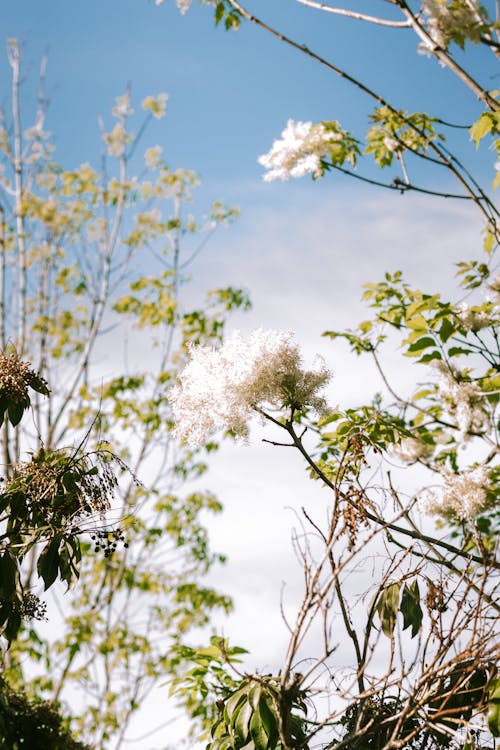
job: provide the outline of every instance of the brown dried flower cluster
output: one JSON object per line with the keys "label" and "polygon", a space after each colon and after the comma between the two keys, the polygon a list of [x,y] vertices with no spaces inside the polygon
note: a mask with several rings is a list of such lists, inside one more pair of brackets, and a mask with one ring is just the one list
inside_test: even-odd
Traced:
{"label": "brown dried flower cluster", "polygon": [[348,535],[348,549],[353,549],[356,544],[360,527],[368,525],[367,515],[366,517],[367,507],[373,511],[373,506],[362,490],[350,485],[344,497],[346,501],[341,510],[341,514],[343,521],[343,526],[340,532]]}
{"label": "brown dried flower cluster", "polygon": [[17,353],[10,353],[0,352],[0,400],[6,402],[5,409],[8,403],[20,406],[24,409],[30,405],[29,387],[44,395],[48,395],[49,391],[46,381],[38,373],[34,371],[29,361],[22,360]]}
{"label": "brown dried flower cluster", "polygon": [[7,354],[0,354],[0,391],[9,401],[27,406],[29,405],[30,401],[28,393],[28,387],[32,379],[35,374],[31,367],[31,363],[20,359],[17,354],[5,355]]}

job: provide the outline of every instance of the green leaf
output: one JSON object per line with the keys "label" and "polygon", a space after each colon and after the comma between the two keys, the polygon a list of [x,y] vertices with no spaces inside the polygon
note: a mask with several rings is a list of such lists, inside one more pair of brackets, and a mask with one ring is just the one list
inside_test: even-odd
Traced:
{"label": "green leaf", "polygon": [[16,589],[16,586],[19,573],[18,564],[16,558],[7,551],[0,556],[0,599],[6,600],[11,598]]}
{"label": "green leaf", "polygon": [[48,396],[51,393],[46,382],[41,376],[34,374],[31,377],[29,384],[31,388],[42,395]]}
{"label": "green leaf", "polygon": [[425,336],[418,339],[408,347],[407,355],[412,356],[417,353],[421,352],[423,350],[435,345],[435,340],[429,336]]}
{"label": "green leaf", "polygon": [[420,629],[423,617],[423,613],[420,604],[420,594],[417,579],[410,586],[404,585],[400,608],[403,618],[403,631],[411,626],[412,629],[411,634],[412,639],[416,636]]}
{"label": "green leaf", "polygon": [[448,356],[451,357],[465,355],[472,353],[472,350],[457,346],[452,346],[448,351]]}
{"label": "green leaf", "polygon": [[16,637],[21,626],[21,615],[17,612],[12,612],[8,620],[3,634],[9,642],[13,641]]}
{"label": "green leaf", "polygon": [[253,712],[252,706],[246,699],[237,714],[234,724],[234,731],[239,741],[243,744],[247,739],[249,732],[249,725]]}
{"label": "green leaf", "polygon": [[488,692],[489,696],[487,717],[488,721],[488,726],[493,736],[498,737],[500,736],[500,678],[495,678],[490,684]]}
{"label": "green leaf", "polygon": [[455,332],[455,327],[452,323],[448,318],[443,318],[439,332],[440,339],[444,344]]}
{"label": "green leaf", "polygon": [[259,710],[255,710],[252,715],[249,727],[251,737],[255,746],[255,750],[268,750],[268,736],[265,730],[261,715]]}
{"label": "green leaf", "polygon": [[67,471],[62,475],[62,483],[67,491],[71,491],[75,489],[77,485],[76,481],[78,476],[75,472]]}
{"label": "green leaf", "polygon": [[26,406],[22,403],[9,403],[8,410],[8,416],[9,420],[13,426],[17,426],[21,420],[23,414]]}
{"label": "green leaf", "polygon": [[59,568],[59,548],[62,536],[60,533],[52,538],[53,539],[48,542],[42,551],[38,559],[37,566],[38,573],[43,580],[46,590],[53,584],[57,577]]}
{"label": "green leaf", "polygon": [[439,360],[443,359],[441,353],[437,350],[435,350],[422,356],[418,361],[418,363],[424,363],[422,364],[428,363],[434,360]]}
{"label": "green leaf", "polygon": [[269,748],[274,748],[277,742],[279,734],[279,729],[278,718],[273,710],[273,707],[270,707],[268,702],[263,697],[259,703],[259,710],[262,724],[268,737]]}
{"label": "green leaf", "polygon": [[383,633],[388,637],[392,637],[394,631],[399,604],[401,585],[400,583],[395,583],[390,585],[382,591],[376,609],[380,619]]}
{"label": "green leaf", "polygon": [[215,24],[218,25],[224,17],[225,13],[225,9],[224,4],[223,2],[218,2],[215,11]]}
{"label": "green leaf", "polygon": [[[81,558],[78,538],[70,541],[72,542],[65,541],[59,553],[59,570],[61,579],[66,582],[68,589],[72,581],[72,580],[79,577],[78,563]],[[75,550],[75,545],[78,545],[78,546]]]}
{"label": "green leaf", "polygon": [[247,700],[246,689],[240,689],[234,693],[226,700],[224,708],[224,717],[227,724],[232,724],[233,715],[242,701]]}
{"label": "green leaf", "polygon": [[492,129],[493,125],[493,121],[489,113],[483,113],[478,119],[471,127],[469,131],[472,139],[477,147],[478,143],[479,145],[480,140],[486,136]]}

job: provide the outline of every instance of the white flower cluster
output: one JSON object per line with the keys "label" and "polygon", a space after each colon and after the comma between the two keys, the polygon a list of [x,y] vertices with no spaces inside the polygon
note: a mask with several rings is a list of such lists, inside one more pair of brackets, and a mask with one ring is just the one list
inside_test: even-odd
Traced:
{"label": "white flower cluster", "polygon": [[147,149],[144,154],[144,158],[146,165],[149,170],[152,170],[158,167],[161,163],[163,150],[161,146],[157,145]]}
{"label": "white flower cluster", "polygon": [[428,458],[432,452],[432,448],[420,440],[409,437],[404,437],[399,443],[394,445],[392,449],[392,453],[397,459],[406,464],[412,464],[416,462],[420,459]]}
{"label": "white flower cluster", "polygon": [[119,157],[125,154],[126,146],[130,139],[122,123],[121,122],[116,124],[111,132],[103,134],[103,139],[107,145],[109,155]]}
{"label": "white flower cluster", "polygon": [[438,386],[440,394],[446,403],[449,414],[454,418],[460,431],[460,439],[465,441],[471,431],[479,431],[485,427],[486,415],[482,407],[484,400],[483,394],[476,383],[468,382],[459,382],[443,363],[439,362],[435,365],[439,372],[439,381]]}
{"label": "white flower cluster", "polygon": [[190,352],[190,358],[180,377],[180,384],[172,389],[171,393],[176,435],[192,446],[201,445],[207,436],[223,429],[229,429],[242,438],[248,435],[248,421],[255,413],[256,408],[280,409],[286,407],[300,409],[309,406],[322,413],[327,407],[325,400],[319,393],[332,376],[319,356],[311,370],[304,370],[299,348],[292,333],[282,333],[277,331],[258,329],[246,343],[237,331],[218,349],[206,346],[192,346]]}
{"label": "white flower cluster", "polygon": [[281,135],[281,139],[274,142],[269,152],[259,157],[258,162],[268,170],[264,176],[264,181],[271,181],[276,179],[287,180],[291,177],[301,177],[310,173],[316,178],[320,177],[322,173],[321,160],[329,155],[331,144],[342,140],[342,134],[327,129],[323,125],[297,121],[290,119]]}
{"label": "white flower cluster", "polygon": [[488,504],[487,490],[488,486],[488,470],[486,466],[482,466],[472,469],[467,469],[457,474],[445,470],[441,472],[444,482],[442,487],[434,489],[426,489],[419,495],[419,504],[424,512],[444,516],[452,516],[465,520],[472,520],[485,510]]}
{"label": "white flower cluster", "polygon": [[130,95],[127,91],[124,94],[116,97],[115,100],[115,105],[112,111],[113,116],[120,118],[124,118],[129,117],[134,113],[134,111],[131,105],[131,100]]}
{"label": "white flower cluster", "polygon": [[492,323],[492,317],[483,311],[478,311],[464,303],[461,305],[457,314],[458,319],[463,328],[467,331],[477,332],[484,328],[489,327]]}
{"label": "white flower cluster", "polygon": [[432,54],[436,48],[445,49],[453,38],[467,38],[476,43],[480,42],[480,26],[478,22],[480,18],[479,3],[475,0],[423,0],[422,7],[425,20],[425,28],[431,40],[421,41],[418,50],[424,54]]}

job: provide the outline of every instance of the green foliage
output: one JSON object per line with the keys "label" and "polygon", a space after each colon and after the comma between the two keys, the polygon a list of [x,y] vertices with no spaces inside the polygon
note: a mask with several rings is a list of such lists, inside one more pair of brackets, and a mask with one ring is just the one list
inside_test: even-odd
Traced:
{"label": "green foliage", "polygon": [[196,649],[184,646],[177,649],[177,662],[181,672],[172,683],[170,692],[175,695],[205,731],[201,738],[206,737],[210,728],[210,739],[206,750],[284,750],[285,743],[293,743],[293,747],[308,748],[307,733],[306,707],[298,680],[292,680],[288,687],[284,687],[278,678],[268,675],[241,676],[235,667],[246,650],[240,647],[230,647],[225,639],[213,636],[210,640],[210,646]]}
{"label": "green foliage", "polygon": [[67,726],[67,722],[59,712],[58,706],[48,702],[29,700],[23,693],[13,691],[4,681],[0,679],[0,749],[5,750],[16,750],[23,747],[38,748],[45,750],[90,750],[89,746],[74,739]]}
{"label": "green foliage", "polygon": [[[52,586],[58,577],[69,586],[78,578],[81,559],[80,535],[86,524],[96,525],[97,521],[109,508],[116,489],[117,482],[113,468],[116,458],[108,452],[61,449],[48,452],[42,448],[29,462],[16,464],[10,479],[0,496],[0,519],[6,524],[0,545],[0,567],[1,575],[0,598],[0,631],[10,642],[16,637],[24,617],[34,617],[37,609],[30,600],[31,595],[23,590],[21,573],[24,560],[29,554],[31,562],[36,561],[36,570],[44,585],[45,590]],[[119,468],[123,471],[124,465],[118,461]]]}
{"label": "green foliage", "polygon": [[[395,696],[376,696],[367,700],[362,700],[349,706],[340,722],[343,730],[342,743],[349,750],[381,750],[386,747],[394,729],[394,725],[403,706],[402,702]],[[415,739],[402,745],[403,750],[424,750],[424,748],[436,748],[435,744],[425,735],[416,735]],[[416,716],[409,716],[405,721],[400,733],[402,737],[415,732],[421,720]]]}
{"label": "green foliage", "polygon": [[417,154],[426,154],[430,143],[437,139],[445,141],[445,136],[435,131],[434,125],[437,121],[424,113],[407,113],[401,110],[395,111],[386,106],[377,108],[369,118],[374,124],[367,134],[365,152],[372,155],[375,162],[379,167],[386,167],[391,165],[395,156],[400,156],[407,150]]}
{"label": "green foliage", "polygon": [[230,646],[225,639],[212,635],[209,646],[202,648],[195,648],[185,645],[179,645],[173,650],[172,657],[175,663],[176,677],[171,681],[170,695],[175,695],[177,699],[206,734],[218,715],[221,700],[227,698],[238,688],[239,680],[229,669],[241,662],[241,656],[247,652],[244,648]]}
{"label": "green foliage", "polygon": [[222,24],[226,30],[236,30],[239,28],[241,21],[241,13],[231,5],[231,3],[226,0],[202,0],[203,3],[208,3],[215,6],[214,16],[216,25]]}
{"label": "green foliage", "polygon": [[[366,404],[337,408],[317,419],[298,408],[267,415],[273,428],[286,431],[286,439],[269,442],[298,449],[310,474],[325,487],[326,507],[321,516],[303,508],[293,540],[304,578],[303,597],[296,604],[296,619],[290,618],[288,601],[282,612],[290,634],[282,676],[242,676],[229,694],[215,684],[204,684],[203,704],[210,695],[218,710],[208,750],[222,750],[317,747],[380,750],[397,747],[407,750],[477,750],[492,747],[499,732],[496,624],[498,620],[499,423],[500,365],[499,328],[500,277],[496,275],[495,256],[500,238],[498,209],[464,160],[448,149],[461,133],[476,146],[491,135],[493,150],[500,157],[498,94],[481,82],[481,69],[452,47],[465,51],[471,43],[498,57],[498,20],[493,20],[494,4],[452,0],[378,3],[377,17],[364,15],[363,9],[304,2],[336,24],[362,21],[414,30],[421,51],[439,60],[487,109],[471,127],[422,112],[407,112],[385,99],[384,88],[352,75],[351,68],[341,66],[334,53],[318,53],[234,0],[214,3],[217,24],[232,7],[244,18],[353,85],[375,103],[364,145],[335,120],[323,119],[321,127],[303,123],[304,142],[283,140],[263,158],[270,179],[294,177],[310,171],[315,179],[335,169],[361,180],[403,193],[413,191],[472,202],[482,215],[485,257],[458,263],[458,275],[467,294],[457,303],[435,291],[414,288],[396,271],[365,287],[364,300],[373,308],[371,318],[345,331],[326,331],[327,338],[345,340],[356,355],[369,359],[381,375],[383,391]],[[314,720],[305,720],[300,700],[295,707],[302,733],[291,736],[289,704],[284,703],[289,673],[300,664],[306,676],[297,676],[295,695],[314,703]],[[359,173],[362,150],[379,168],[397,167],[400,173],[389,184]],[[407,365],[399,386],[394,385],[383,360],[387,348],[398,349]],[[414,183],[414,165],[429,166],[429,182]],[[331,155],[324,128],[339,136]],[[457,181],[457,193],[449,189],[449,176]],[[439,188],[437,166],[446,177]],[[490,735],[483,715],[488,710]],[[498,163],[493,187],[499,185]]]}
{"label": "green foliage", "polygon": [[403,631],[411,626],[411,637],[414,638],[419,632],[422,625],[423,613],[420,601],[420,593],[417,577],[411,584],[399,582],[392,583],[382,589],[376,601],[375,610],[379,617],[383,633],[392,639],[399,612],[403,617]]}
{"label": "green foliage", "polygon": [[[116,98],[111,124],[105,126],[102,169],[86,163],[68,170],[56,162],[49,134],[44,131],[44,104],[40,104],[35,127],[20,132],[19,142],[12,136],[23,116],[15,104],[12,121],[0,133],[1,189],[9,191],[21,171],[23,191],[11,199],[20,212],[2,211],[3,285],[17,291],[7,312],[4,305],[0,339],[0,420],[6,414],[0,439],[5,480],[0,497],[0,574],[0,629],[10,644],[3,671],[14,689],[51,701],[71,699],[75,730],[88,742],[103,749],[123,741],[132,714],[145,702],[154,685],[175,673],[174,651],[194,628],[206,627],[213,611],[229,612],[231,600],[205,582],[202,577],[225,558],[210,548],[205,522],[208,514],[221,512],[221,505],[211,493],[184,486],[207,472],[206,455],[218,447],[214,442],[196,452],[176,446],[168,390],[182,365],[189,342],[219,343],[230,312],[250,307],[246,292],[232,287],[210,291],[206,299],[183,303],[184,274],[220,226],[228,226],[238,212],[216,201],[201,218],[185,209],[200,181],[194,171],[168,166],[158,145],[146,148],[140,178],[128,174],[129,160],[149,127],[166,113],[167,94],[146,97],[136,115],[128,91]],[[54,616],[32,591],[38,585],[65,595],[60,624],[47,639],[35,620]],[[22,78],[19,50],[14,40],[10,48],[10,62]],[[22,418],[29,406],[35,431]],[[39,374],[32,370],[28,360],[39,362]],[[228,13],[227,25],[235,24],[235,16]],[[107,351],[113,353],[102,370]],[[121,365],[118,352],[127,350]],[[135,354],[138,346],[148,354]]]}
{"label": "green foliage", "polygon": [[[452,730],[461,722],[467,722],[478,709],[484,711],[490,674],[486,667],[479,668],[475,660],[471,659],[453,664],[446,674],[438,681],[428,705],[428,710],[431,717],[433,713],[439,714],[439,722],[441,726],[448,727]],[[435,732],[439,740],[445,746],[450,745],[450,735],[443,732]]]}
{"label": "green foliage", "polygon": [[293,687],[287,691],[281,686],[279,680],[271,676],[252,676],[243,679],[237,690],[226,699],[220,709],[220,716],[213,725],[211,733],[212,738],[207,746],[207,750],[240,750],[245,747],[249,750],[283,750],[287,746],[299,747],[305,750],[309,747],[306,738],[307,734],[304,715],[305,705],[300,692]]}

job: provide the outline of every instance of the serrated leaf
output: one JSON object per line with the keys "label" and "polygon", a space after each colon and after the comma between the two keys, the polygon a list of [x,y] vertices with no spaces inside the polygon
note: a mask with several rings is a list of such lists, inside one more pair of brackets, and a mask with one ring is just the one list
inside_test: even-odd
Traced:
{"label": "serrated leaf", "polygon": [[435,350],[429,353],[428,353],[421,357],[418,361],[418,363],[425,363],[423,364],[430,362],[434,360],[442,360],[442,356],[440,352],[437,350]]}
{"label": "serrated leaf", "polygon": [[455,356],[459,356],[465,354],[469,354],[473,351],[462,347],[455,346],[450,348],[448,351],[448,356],[452,357]]}
{"label": "serrated leaf", "polygon": [[421,315],[416,316],[411,318],[406,321],[407,328],[414,330],[425,332],[428,330],[427,320]]}
{"label": "serrated leaf", "polygon": [[432,346],[435,346],[435,342],[433,338],[429,336],[425,336],[418,339],[413,343],[409,346],[407,352],[406,351],[407,356],[414,356],[423,350]]}
{"label": "serrated leaf", "polygon": [[471,127],[469,131],[472,139],[477,147],[482,138],[483,138],[491,131],[493,126],[493,122],[490,116],[490,113],[483,113],[478,119]]}
{"label": "serrated leaf", "polygon": [[445,343],[455,332],[455,327],[448,318],[443,318],[439,331],[439,335],[442,342]]}

